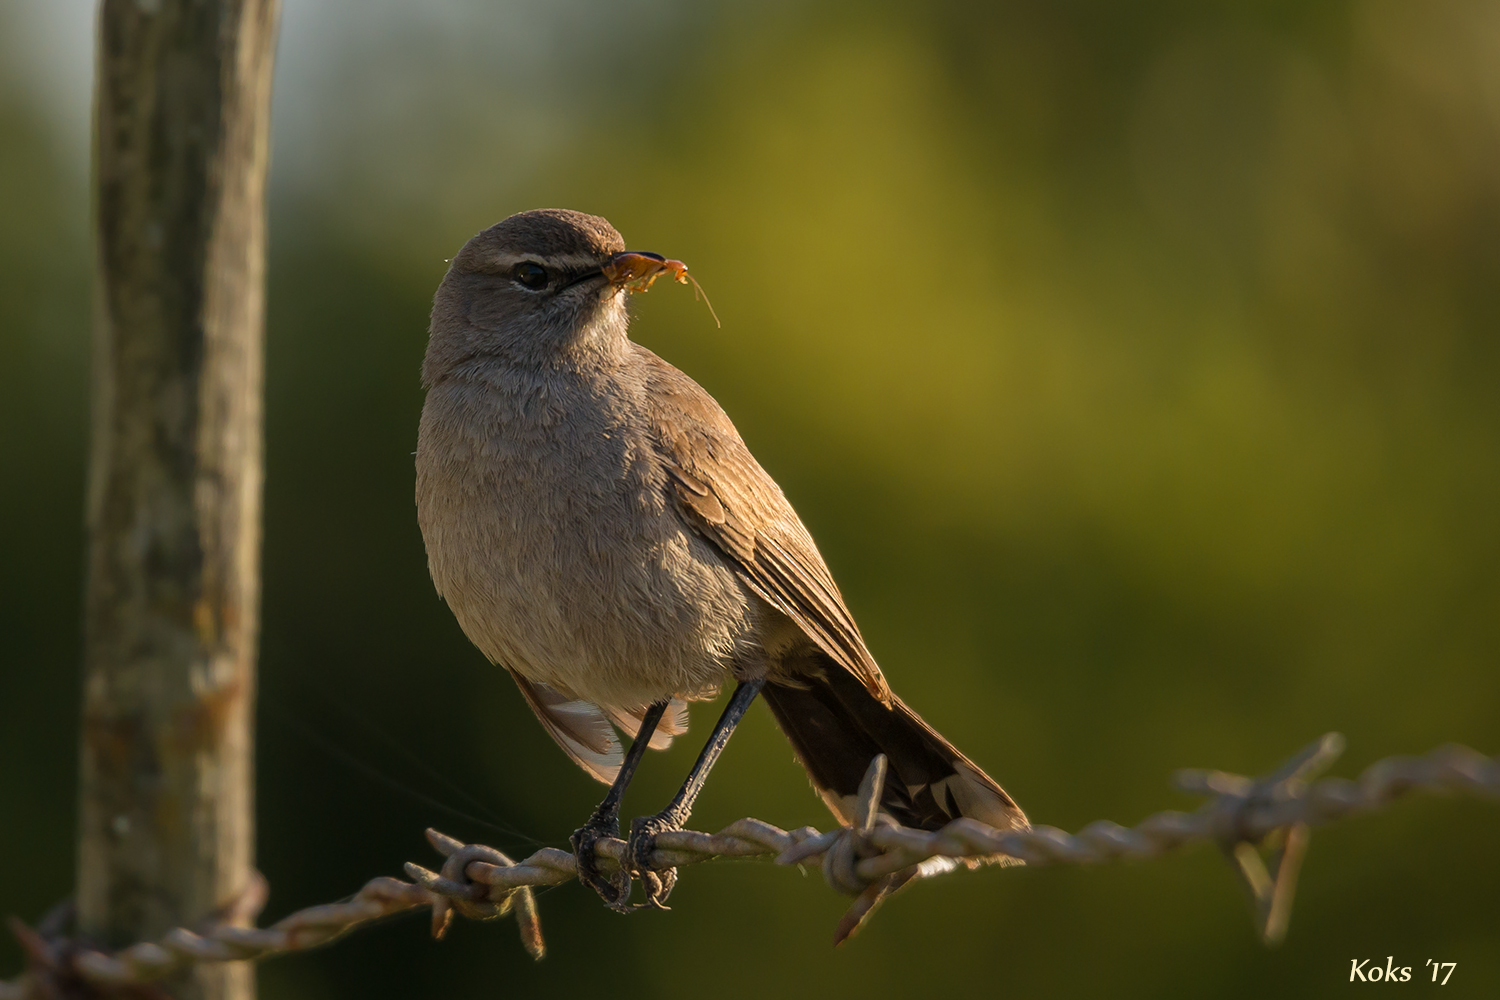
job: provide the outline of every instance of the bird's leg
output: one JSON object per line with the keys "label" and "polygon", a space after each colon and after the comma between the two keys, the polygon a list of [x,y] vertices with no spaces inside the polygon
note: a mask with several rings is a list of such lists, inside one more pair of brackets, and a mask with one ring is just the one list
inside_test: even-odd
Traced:
{"label": "bird's leg", "polygon": [[624,758],[620,769],[604,798],[585,825],[574,832],[570,838],[577,864],[579,881],[593,889],[613,909],[627,910],[631,886],[631,876],[623,867],[614,877],[606,879],[598,870],[595,848],[599,838],[619,836],[619,809],[623,795],[666,708],[668,702],[662,701],[650,706],[643,716],[641,727]]}
{"label": "bird's leg", "polygon": [[764,679],[741,681],[731,697],[691,772],[669,806],[654,816],[636,818],[632,821],[629,841],[622,864],[631,873],[639,875],[645,885],[647,905],[666,910],[664,903],[676,882],[676,868],[668,867],[658,872],[651,864],[657,834],[669,830],[680,830],[686,821],[711,769],[723,750],[734,730],[765,683]]}

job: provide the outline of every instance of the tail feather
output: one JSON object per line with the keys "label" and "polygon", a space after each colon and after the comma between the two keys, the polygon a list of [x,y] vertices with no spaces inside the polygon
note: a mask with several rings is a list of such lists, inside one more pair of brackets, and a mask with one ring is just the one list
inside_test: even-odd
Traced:
{"label": "tail feather", "polygon": [[1029,826],[1024,814],[1002,788],[896,697],[889,706],[875,697],[859,679],[830,661],[814,674],[797,677],[797,685],[769,683],[762,694],[823,799],[844,822],[852,822],[854,801],[860,782],[874,755],[884,753],[890,766],[881,809],[903,825],[933,831],[960,816],[967,816],[999,829],[1023,829]]}
{"label": "tail feather", "polygon": [[[658,751],[668,749],[675,737],[688,731],[688,711],[686,702],[680,698],[672,698],[648,742],[649,749]],[[649,707],[625,710],[607,706],[600,706],[615,726],[628,737],[633,738],[642,726],[645,714]]]}

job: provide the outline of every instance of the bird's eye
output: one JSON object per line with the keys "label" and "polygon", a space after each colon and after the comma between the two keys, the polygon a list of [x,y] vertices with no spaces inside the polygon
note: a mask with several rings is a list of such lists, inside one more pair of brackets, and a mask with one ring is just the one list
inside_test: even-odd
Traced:
{"label": "bird's eye", "polygon": [[516,265],[513,271],[513,278],[525,287],[532,290],[541,290],[547,286],[549,279],[548,271],[537,263],[526,261]]}

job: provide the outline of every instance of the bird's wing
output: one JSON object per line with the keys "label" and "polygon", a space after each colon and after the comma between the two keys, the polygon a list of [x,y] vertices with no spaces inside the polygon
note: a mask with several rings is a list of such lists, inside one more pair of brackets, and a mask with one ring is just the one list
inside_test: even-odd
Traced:
{"label": "bird's wing", "polygon": [[744,583],[762,599],[789,617],[835,661],[864,683],[872,695],[889,705],[892,696],[814,542],[774,480],[760,467],[717,402],[690,378],[645,349],[637,348],[647,371],[647,391],[657,443],[670,478],[669,486],[680,511],[695,530],[729,560]]}
{"label": "bird's wing", "polygon": [[602,783],[612,784],[623,762],[622,746],[604,711],[593,703],[570,698],[546,684],[532,683],[516,673],[511,672],[525,699],[545,729],[576,764]]}

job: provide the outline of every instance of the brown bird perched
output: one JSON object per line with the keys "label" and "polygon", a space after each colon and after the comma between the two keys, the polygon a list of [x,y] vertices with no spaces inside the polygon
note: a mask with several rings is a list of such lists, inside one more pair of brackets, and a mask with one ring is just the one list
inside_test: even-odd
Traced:
{"label": "brown bird perched", "polygon": [[[1026,828],[1025,816],[1003,789],[902,702],[883,678],[812,539],[776,483],[756,462],[719,404],[689,377],[628,338],[627,288],[640,286],[639,268],[607,220],[573,211],[541,209],[512,216],[471,238],[454,259],[435,296],[422,375],[427,390],[416,458],[416,503],[433,581],[466,634],[488,658],[508,670],[545,729],[580,767],[611,788],[589,821],[572,838],[581,878],[615,908],[629,909],[630,875],[602,878],[593,853],[598,838],[618,835],[619,801],[646,747],[662,749],[687,728],[686,702],[711,698],[729,677],[738,685],[683,787],[665,811],[632,822],[625,868],[644,879],[649,903],[661,905],[676,878],[672,869],[654,873],[649,864],[656,833],[682,827],[716,757],[758,693],[764,698],[825,803],[842,822],[851,823],[855,792],[874,755],[887,755],[892,776],[883,790],[882,811],[901,824],[931,830],[963,815],[1002,829]],[[635,736],[626,754],[613,728]]]}

